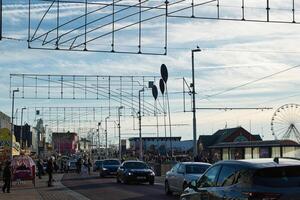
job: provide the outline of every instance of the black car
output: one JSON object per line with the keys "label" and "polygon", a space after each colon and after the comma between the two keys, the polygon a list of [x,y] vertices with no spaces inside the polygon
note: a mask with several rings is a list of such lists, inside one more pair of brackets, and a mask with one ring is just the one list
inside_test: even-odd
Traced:
{"label": "black car", "polygon": [[116,175],[117,173],[117,171],[120,165],[120,161],[115,159],[105,159],[107,160],[103,160],[102,164],[99,168],[99,172],[101,177],[104,177],[110,175]]}
{"label": "black car", "polygon": [[197,200],[204,199],[223,200],[227,199],[236,200],[300,200],[300,161],[295,159],[276,158],[274,159],[264,159],[242,160],[220,161],[212,166],[196,181],[192,182],[180,197],[181,200]]}
{"label": "black car", "polygon": [[93,171],[95,172],[99,170],[100,170],[100,169],[102,166],[103,160],[96,160],[94,163],[93,167]]}
{"label": "black car", "polygon": [[155,174],[151,168],[145,163],[141,161],[125,161],[119,168],[117,174],[117,182],[119,183],[123,182],[124,183],[137,182],[142,183],[149,182],[150,185],[153,185],[154,183],[155,178]]}

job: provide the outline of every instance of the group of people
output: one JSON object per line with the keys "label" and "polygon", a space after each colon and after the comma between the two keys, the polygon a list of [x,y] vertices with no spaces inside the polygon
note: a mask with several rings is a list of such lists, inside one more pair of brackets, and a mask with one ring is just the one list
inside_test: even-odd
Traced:
{"label": "group of people", "polygon": [[88,175],[86,174],[90,175],[90,171],[92,166],[91,160],[88,158],[83,158],[85,159],[78,158],[76,164],[77,173],[83,175]]}

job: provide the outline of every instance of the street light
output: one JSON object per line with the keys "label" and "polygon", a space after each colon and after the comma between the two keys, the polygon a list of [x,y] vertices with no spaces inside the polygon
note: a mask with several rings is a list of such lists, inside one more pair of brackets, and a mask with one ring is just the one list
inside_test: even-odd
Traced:
{"label": "street light", "polygon": [[109,116],[105,118],[105,144],[106,158],[108,158],[108,149],[107,134],[107,119],[109,119]]}
{"label": "street light", "polygon": [[98,134],[98,152],[97,153],[99,157],[100,149],[100,129],[101,123],[103,121],[101,121],[99,122],[98,123],[98,130],[97,128]]}
{"label": "street light", "polygon": [[118,123],[119,137],[119,160],[122,160],[121,144],[121,128],[120,121],[121,109],[125,108],[122,106],[121,105],[118,109],[118,115],[119,119]]}
{"label": "street light", "polygon": [[139,120],[139,149],[140,151],[139,150],[140,155],[139,156],[140,160],[143,160],[143,155],[142,142],[141,127],[141,92],[144,92],[144,88],[143,87],[140,91],[139,89],[139,113],[138,111],[139,116],[138,114]]}
{"label": "street light", "polygon": [[197,45],[197,48],[192,50],[191,49],[192,55],[192,82],[190,87],[192,87],[192,103],[193,121],[193,157],[195,158],[197,155],[198,150],[197,149],[197,132],[196,115],[196,110],[195,93],[195,82],[194,65],[194,53],[197,52],[201,52],[201,50]]}
{"label": "street light", "polygon": [[12,112],[11,127],[11,136],[10,140],[11,148],[11,154],[10,156],[12,160],[13,157],[13,142],[14,126],[14,103],[15,93],[20,91],[19,90],[18,88],[15,90],[13,90],[12,95]]}
{"label": "street light", "polygon": [[24,106],[21,110],[21,125],[20,140],[20,146],[22,150],[23,144],[23,111],[27,108],[25,107]]}

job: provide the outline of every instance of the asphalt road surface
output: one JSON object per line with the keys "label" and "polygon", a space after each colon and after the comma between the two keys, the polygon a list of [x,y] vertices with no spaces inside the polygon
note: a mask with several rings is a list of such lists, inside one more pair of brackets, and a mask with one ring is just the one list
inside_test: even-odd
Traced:
{"label": "asphalt road surface", "polygon": [[165,195],[164,191],[164,187],[161,180],[157,182],[152,186],[148,184],[120,184],[116,182],[116,178],[112,177],[106,178],[101,178],[97,176],[85,177],[80,177],[79,175],[71,173],[73,174],[65,174],[62,183],[70,189],[79,193],[92,200],[153,200],[172,200],[179,199],[179,196],[169,196]]}

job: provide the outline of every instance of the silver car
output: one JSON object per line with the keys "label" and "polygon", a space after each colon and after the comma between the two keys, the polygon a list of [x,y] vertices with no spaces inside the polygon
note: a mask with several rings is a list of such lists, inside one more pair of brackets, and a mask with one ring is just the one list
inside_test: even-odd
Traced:
{"label": "silver car", "polygon": [[180,163],[177,163],[171,170],[167,172],[165,180],[165,191],[168,196],[174,192],[179,192],[179,193],[183,192],[185,188],[187,188],[190,182],[198,180],[201,175],[212,165],[208,163],[196,162],[184,162]]}

